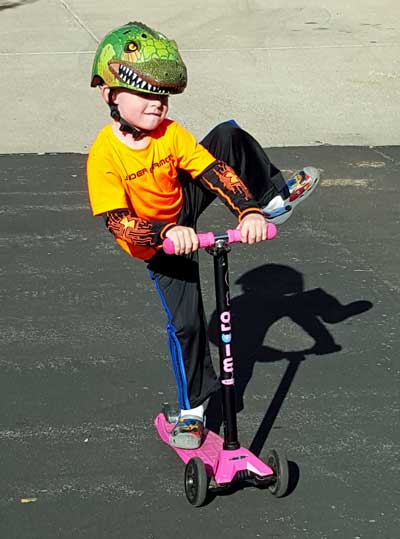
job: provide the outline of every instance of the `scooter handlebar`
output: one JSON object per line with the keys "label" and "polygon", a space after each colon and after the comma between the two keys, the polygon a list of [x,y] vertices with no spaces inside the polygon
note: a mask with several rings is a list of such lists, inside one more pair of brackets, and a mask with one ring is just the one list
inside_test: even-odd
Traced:
{"label": "scooter handlebar", "polygon": [[[221,239],[227,240],[229,244],[241,242],[241,233],[240,229],[231,229],[226,231],[226,233],[217,235],[211,232],[197,234],[199,242],[199,249],[211,247],[215,244],[216,240]],[[171,255],[175,253],[175,248],[173,242],[167,237],[163,242],[163,249],[165,253]],[[277,234],[277,229],[275,225],[271,223],[266,223],[267,231],[267,240],[271,240],[275,238]]]}

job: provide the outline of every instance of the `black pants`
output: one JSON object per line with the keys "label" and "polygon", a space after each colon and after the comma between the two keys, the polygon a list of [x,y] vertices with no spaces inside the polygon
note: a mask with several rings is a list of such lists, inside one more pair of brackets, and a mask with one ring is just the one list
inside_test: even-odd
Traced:
{"label": "black pants", "polygon": [[[177,386],[179,407],[183,409],[189,409],[200,405],[212,394],[218,390],[220,386],[212,364],[207,333],[207,323],[204,311],[200,285],[199,265],[197,252],[184,256],[166,255],[160,250],[147,265],[155,284],[168,319],[167,328],[168,340]],[[249,189],[257,201],[265,206],[277,193],[286,190],[285,182],[280,172],[270,161],[256,140],[246,132],[230,122],[225,122],[214,128],[201,143],[206,147],[215,158],[224,161],[232,167]],[[210,192],[199,182],[194,182],[183,172],[179,177],[184,189],[184,204],[179,217],[178,224],[196,228],[198,218],[214,199],[215,195]]]}

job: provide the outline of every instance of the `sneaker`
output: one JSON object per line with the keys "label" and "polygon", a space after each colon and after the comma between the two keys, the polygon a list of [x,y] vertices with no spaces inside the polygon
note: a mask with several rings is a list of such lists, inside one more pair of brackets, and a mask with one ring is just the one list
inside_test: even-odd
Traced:
{"label": "sneaker", "polygon": [[267,206],[263,208],[263,212],[265,213],[267,222],[271,222],[275,224],[281,224],[287,220],[291,215],[294,209],[299,203],[307,198],[313,191],[319,182],[320,176],[319,172],[315,167],[306,167],[287,180],[287,187],[290,195],[285,199],[280,195],[278,195],[271,200]]}
{"label": "sneaker", "polygon": [[183,449],[195,449],[199,448],[202,442],[204,426],[202,420],[197,417],[189,417],[185,416],[178,419],[170,435],[170,444],[175,447]]}

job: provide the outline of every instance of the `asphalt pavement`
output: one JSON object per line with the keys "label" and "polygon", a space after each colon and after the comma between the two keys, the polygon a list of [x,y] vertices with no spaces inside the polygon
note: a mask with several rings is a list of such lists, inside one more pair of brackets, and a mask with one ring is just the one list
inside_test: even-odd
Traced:
{"label": "asphalt pavement", "polygon": [[[290,495],[278,500],[265,491],[249,488],[209,499],[205,508],[193,509],[184,496],[182,462],[158,439],[152,422],[164,400],[173,401],[176,392],[167,353],[164,317],[155,291],[143,265],[118,249],[101,221],[90,217],[85,185],[85,156],[80,154],[0,155],[2,195],[1,217],[2,297],[0,384],[1,431],[0,536],[6,538],[201,538],[206,533],[211,537],[396,538],[398,529],[398,393],[399,261],[398,174],[400,148],[322,147],[306,148],[275,148],[268,151],[275,163],[288,174],[302,163],[312,163],[322,170],[321,184],[311,198],[299,207],[272,243],[254,246],[235,246],[230,255],[232,306],[236,324],[236,346],[240,442],[262,456],[270,446],[286,450],[291,470]],[[212,261],[205,252],[201,259],[204,295],[213,342],[214,303]],[[220,231],[232,226],[235,221],[223,205],[215,203],[204,216],[201,229]],[[209,422],[218,425],[218,413]]]}
{"label": "asphalt pavement", "polygon": [[[399,283],[400,133],[398,128],[400,4],[394,0],[356,2],[280,0],[217,0],[201,3],[151,0],[140,6],[127,1],[27,0],[0,0],[2,130],[0,134],[0,298],[0,537],[6,539],[84,538],[89,539],[197,539],[201,537],[313,539],[397,539],[399,526]],[[219,121],[231,118],[253,133],[285,176],[307,164],[320,168],[322,181],[311,198],[299,206],[273,242],[255,246],[235,246],[230,254],[231,295],[235,326],[235,349],[240,441],[262,457],[270,446],[287,451],[291,475],[288,496],[278,500],[267,492],[249,487],[210,497],[204,507],[194,510],[185,500],[182,463],[157,437],[153,422],[162,402],[175,400],[175,386],[167,351],[165,321],[158,298],[143,264],[120,251],[100,220],[91,217],[86,190],[85,167],[87,151],[98,129],[109,120],[97,92],[89,88],[90,66],[98,41],[111,27],[137,19],[176,37],[189,68],[189,84],[186,93],[171,99],[171,115],[200,138]],[[201,253],[202,284],[212,346],[215,355],[215,308],[212,259]],[[218,202],[210,207],[200,223],[200,230],[222,231],[234,225],[233,216]],[[214,402],[209,411],[208,424],[218,430],[221,418]]]}

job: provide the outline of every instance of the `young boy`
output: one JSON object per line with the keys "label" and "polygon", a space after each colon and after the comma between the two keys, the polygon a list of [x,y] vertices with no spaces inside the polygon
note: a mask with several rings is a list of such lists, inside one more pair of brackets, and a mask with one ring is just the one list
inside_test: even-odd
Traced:
{"label": "young boy", "polygon": [[[102,97],[110,109],[112,122],[101,130],[90,150],[87,165],[88,188],[93,215],[104,217],[106,226],[119,244],[129,255],[144,260],[153,279],[167,317],[168,342],[177,384],[180,417],[171,435],[171,443],[178,447],[189,449],[199,447],[202,439],[204,403],[220,387],[211,361],[200,287],[197,249],[196,224],[201,214],[217,195],[237,217],[242,241],[250,244],[266,239],[267,222],[282,223],[290,216],[295,206],[312,192],[320,178],[316,169],[308,167],[286,182],[259,145],[249,134],[228,121],[213,129],[200,144],[179,124],[167,118],[169,94],[178,94],[184,91],[187,81],[186,69],[175,42],[139,22],[133,22],[111,31],[100,44],[94,60],[91,87],[99,86]],[[168,237],[175,246],[175,255],[169,256],[162,251],[162,241]]]}

